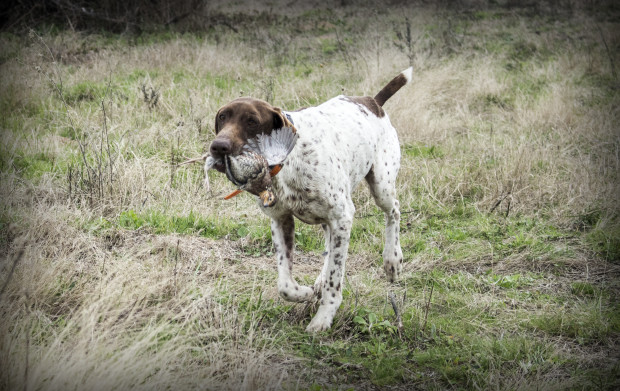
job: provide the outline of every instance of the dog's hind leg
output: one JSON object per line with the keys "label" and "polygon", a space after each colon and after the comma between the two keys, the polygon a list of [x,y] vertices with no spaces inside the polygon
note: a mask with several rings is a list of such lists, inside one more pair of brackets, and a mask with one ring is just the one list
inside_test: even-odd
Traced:
{"label": "dog's hind leg", "polygon": [[365,178],[377,205],[384,211],[386,219],[385,242],[383,254],[384,268],[387,277],[390,282],[395,282],[402,269],[403,257],[399,239],[400,217],[399,203],[396,197],[395,185],[399,164],[399,158],[392,156],[389,163],[381,161],[372,168]]}

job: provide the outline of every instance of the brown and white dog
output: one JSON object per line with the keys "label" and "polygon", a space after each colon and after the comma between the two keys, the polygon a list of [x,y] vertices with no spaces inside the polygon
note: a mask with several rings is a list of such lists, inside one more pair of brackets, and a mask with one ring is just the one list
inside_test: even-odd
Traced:
{"label": "brown and white dog", "polygon": [[[235,156],[241,153],[248,140],[262,133],[269,134],[272,130],[293,125],[298,135],[296,146],[288,156],[280,172],[272,178],[272,188],[278,202],[269,208],[258,202],[259,208],[271,218],[272,237],[278,264],[278,291],[285,300],[299,302],[320,298],[320,307],[305,331],[312,332],[326,330],[331,326],[333,318],[342,301],[343,279],[351,230],[355,209],[350,195],[362,179],[366,180],[377,205],[386,213],[385,245],[383,253],[384,269],[389,280],[394,282],[402,268],[403,257],[399,241],[399,203],[396,197],[395,184],[400,164],[400,150],[397,134],[382,106],[390,97],[411,80],[413,68],[408,68],[391,81],[374,97],[337,96],[318,106],[290,112],[285,112],[259,99],[239,98],[223,106],[216,115],[215,124],[216,136],[209,148],[217,170],[224,172],[224,159],[226,155]],[[322,224],[325,236],[325,253],[324,265],[313,287],[299,285],[292,275],[294,240],[294,217],[308,224]]]}

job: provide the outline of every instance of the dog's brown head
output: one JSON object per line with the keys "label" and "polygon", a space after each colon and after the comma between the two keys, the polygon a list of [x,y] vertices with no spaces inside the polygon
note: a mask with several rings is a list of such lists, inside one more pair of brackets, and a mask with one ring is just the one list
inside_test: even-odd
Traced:
{"label": "dog's brown head", "polygon": [[[230,155],[234,156],[240,154],[248,139],[255,137],[260,133],[270,134],[272,130],[282,128],[288,122],[283,115],[281,109],[275,107],[264,101],[257,99],[244,97],[236,99],[220,108],[216,115],[215,122],[215,130],[216,136],[210,146],[210,153],[217,162],[222,162],[225,155]],[[224,165],[216,163],[214,168],[221,172],[224,172]]]}

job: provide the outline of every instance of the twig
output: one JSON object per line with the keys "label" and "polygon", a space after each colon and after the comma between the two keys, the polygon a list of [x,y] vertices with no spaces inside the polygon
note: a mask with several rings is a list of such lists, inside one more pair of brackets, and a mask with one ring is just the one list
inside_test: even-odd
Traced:
{"label": "twig", "polygon": [[505,215],[506,218],[508,218],[511,206],[512,197],[508,199],[508,203]]}
{"label": "twig", "polygon": [[403,326],[401,314],[398,308],[395,297],[393,292],[389,292],[389,296],[391,304],[395,313],[397,321],[397,326],[398,330],[399,338],[402,338],[402,332]]}
{"label": "twig", "polygon": [[[101,104],[103,116],[103,128],[105,137],[107,153],[108,157],[109,175],[109,189],[113,188],[112,187],[113,173],[113,160],[111,154],[110,144],[109,140],[107,122],[106,115],[107,117],[104,101],[102,99]],[[101,155],[103,155],[103,151],[101,151]],[[103,142],[103,136],[102,139]]]}
{"label": "twig", "polygon": [[607,43],[602,30],[599,24],[597,24],[597,27],[599,31],[599,33],[604,44],[610,63],[612,74],[615,80],[617,80],[617,74],[615,69],[615,65],[613,59],[612,53],[610,51]]}
{"label": "twig", "polygon": [[68,168],[68,178],[69,192],[68,190],[69,195],[69,199],[71,204],[73,203],[72,190],[72,180],[73,166],[71,163]]}
{"label": "twig", "polygon": [[489,211],[489,213],[492,213],[510,193],[507,193],[507,194],[497,200],[497,201]]}
{"label": "twig", "polygon": [[0,291],[0,298],[2,297],[13,275],[17,265],[21,260],[23,256],[25,248],[24,249],[25,245],[22,245],[15,257],[13,261],[13,264],[10,271],[9,272],[6,280],[1,290]]}
{"label": "twig", "polygon": [[171,145],[170,154],[171,158],[170,173],[170,190],[172,190],[173,183],[174,179],[175,169],[177,165],[175,163],[175,155],[173,142],[171,142],[170,147]]}
{"label": "twig", "polygon": [[57,0],[51,0],[55,5],[64,11],[69,10],[74,13],[81,14],[87,17],[100,20],[111,23],[118,24],[123,24],[127,26],[131,25],[136,26],[136,23],[132,22],[127,19],[122,19],[112,18],[105,15],[99,14],[90,10],[85,7],[81,7],[72,3],[68,1],[65,2]]}
{"label": "twig", "polygon": [[[369,214],[368,214],[363,215],[356,217],[360,219],[363,218],[367,218],[372,217],[383,216],[384,214],[382,211],[381,213]],[[405,214],[415,213],[419,213],[421,211],[416,209],[415,209],[411,209],[409,210],[401,211],[400,214],[401,216]]]}
{"label": "twig", "polygon": [[107,258],[105,254],[104,253],[103,259],[101,272],[102,276],[105,272],[105,270],[106,258]]}
{"label": "twig", "polygon": [[400,31],[397,31],[396,34],[399,41],[395,41],[394,45],[400,50],[408,57],[410,66],[413,66],[416,54],[414,48],[415,45],[420,38],[413,39],[411,31],[411,24],[409,18],[405,17],[405,33],[404,38]]}
{"label": "twig", "polygon": [[430,307],[432,296],[434,288],[434,283],[431,282],[431,288],[428,299],[425,305],[425,309],[424,320],[422,327],[422,332],[424,332],[427,322],[428,314]]}
{"label": "twig", "polygon": [[175,251],[175,258],[174,275],[174,279],[175,297],[177,293],[177,265],[178,261],[179,247],[180,239],[177,239],[177,243]]}
{"label": "twig", "polygon": [[25,359],[24,380],[24,391],[28,391],[28,385],[29,365],[29,358],[30,338],[30,334],[32,330],[32,326],[26,335],[26,346]]}
{"label": "twig", "polygon": [[[189,159],[183,162],[177,164],[177,168],[183,165],[194,163],[204,163],[207,158],[209,155],[208,151],[207,153],[200,157],[196,158]],[[208,173],[206,168],[205,170],[205,178],[201,186],[204,186],[207,192],[211,192]],[[197,195],[199,188],[200,190],[200,185],[196,192]]]}
{"label": "twig", "polygon": [[174,24],[187,17],[191,15],[196,10],[192,10],[176,16],[170,19],[164,23],[164,26],[169,26],[170,24]]}
{"label": "twig", "polygon": [[220,20],[215,24],[220,24],[225,26],[229,28],[235,32],[235,33],[239,33],[239,30],[230,23],[228,21],[224,20]]}
{"label": "twig", "polygon": [[347,49],[339,33],[338,29],[336,29],[336,35],[338,46],[339,51],[343,54],[343,57],[347,64],[350,70],[351,68],[352,70],[352,63]]}
{"label": "twig", "polygon": [[[105,176],[109,172],[109,178],[106,179],[109,184],[108,190],[110,194],[112,188],[114,165],[114,159],[111,152],[107,122],[107,114],[103,98],[101,104],[103,115],[103,126],[98,152],[95,145],[90,146],[95,156],[95,162],[90,164],[87,158],[89,143],[84,140],[84,138],[78,135],[77,127],[71,115],[71,108],[65,97],[62,75],[53,52],[43,39],[34,30],[30,30],[31,37],[36,39],[37,44],[48,53],[54,65],[53,71],[47,72],[43,71],[37,65],[36,70],[40,73],[47,79],[60,100],[65,110],[66,116],[78,144],[82,162],[80,169],[80,177],[79,186],[76,178],[75,188],[73,185],[73,175],[71,168],[68,178],[70,182],[69,187],[70,199],[73,200],[73,193],[78,193],[79,190],[84,191],[85,182],[88,187],[89,206],[92,207],[97,200],[102,200],[105,194],[104,189]],[[111,78],[110,76],[104,98],[109,94],[111,86]],[[86,171],[86,182],[84,179],[84,168]],[[104,138],[106,143],[104,152]],[[107,159],[104,158],[107,152]]]}
{"label": "twig", "polygon": [[204,162],[209,155],[208,153],[200,157],[194,158],[189,159],[183,162],[177,164],[177,166],[186,165],[186,164],[195,163],[204,163]]}

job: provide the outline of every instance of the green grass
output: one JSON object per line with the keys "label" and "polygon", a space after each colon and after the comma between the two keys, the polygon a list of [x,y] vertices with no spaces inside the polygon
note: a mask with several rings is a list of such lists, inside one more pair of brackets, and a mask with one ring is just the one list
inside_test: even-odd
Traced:
{"label": "green grass", "polygon": [[103,83],[94,83],[85,81],[72,86],[65,91],[63,91],[63,97],[69,105],[73,105],[82,102],[94,102],[99,103],[106,95],[109,90],[108,86]]}
{"label": "green grass", "polygon": [[[490,5],[456,11],[406,5],[378,10],[357,5],[324,9],[298,9],[277,3],[268,11],[240,10],[235,2],[218,9],[238,31],[217,22],[197,34],[169,28],[139,34],[71,31],[52,26],[38,27],[30,37],[1,32],[0,77],[1,177],[0,242],[3,258],[0,332],[3,336],[0,388],[200,388],[242,389],[275,387],[320,390],[381,388],[426,389],[616,389],[618,385],[617,343],[620,333],[618,270],[620,235],[617,199],[618,102],[617,78],[602,39],[617,48],[617,7],[597,3],[597,10],[572,3],[568,9]],[[318,306],[285,302],[277,293],[277,270],[268,218],[257,212],[253,198],[246,193],[226,202],[221,198],[234,188],[221,173],[210,172],[210,192],[202,186],[203,168],[174,164],[203,154],[213,137],[213,116],[224,102],[249,94],[287,110],[318,104],[338,94],[372,95],[412,61],[414,80],[384,106],[401,139],[401,169],[396,188],[401,208],[400,236],[405,262],[400,281],[389,285],[381,269],[385,218],[365,188],[352,195],[357,210],[352,229],[342,303],[330,330],[310,336],[304,330]],[[302,284],[312,286],[323,262],[323,229],[296,221],[293,277]],[[411,30],[414,57],[407,56],[406,24]],[[403,324],[401,330],[388,295],[393,293]]]}
{"label": "green grass", "polygon": [[[558,365],[574,368],[572,357],[554,346],[553,338],[559,336],[576,339],[580,343],[586,344],[612,337],[618,330],[617,314],[602,312],[597,308],[610,306],[610,297],[588,302],[564,303],[569,307],[561,313],[527,316],[522,311],[507,312],[503,300],[495,300],[489,308],[483,309],[470,305],[471,295],[489,292],[496,287],[507,293],[526,290],[534,284],[544,282],[544,277],[515,275],[499,278],[495,275],[477,277],[469,274],[453,274],[435,270],[427,274],[414,274],[412,280],[408,282],[408,302],[426,300],[431,283],[436,287],[427,313],[424,308],[407,308],[403,313],[404,329],[400,335],[394,321],[392,310],[380,301],[368,306],[354,306],[355,293],[349,290],[344,291],[345,301],[332,330],[319,337],[304,335],[300,323],[307,317],[292,317],[293,307],[263,300],[262,297],[240,299],[240,307],[260,318],[262,328],[279,327],[285,334],[292,351],[307,358],[310,366],[318,366],[320,371],[332,367],[340,368],[335,377],[341,382],[367,381],[378,386],[396,385],[404,381],[426,382],[421,373],[437,373],[437,385],[459,385],[466,388],[485,388],[495,385],[511,388],[524,377],[541,375]],[[530,306],[547,303],[546,295],[528,299]],[[534,335],[522,335],[528,330],[536,331]],[[512,324],[504,329],[503,324]]]}
{"label": "green grass", "polygon": [[620,261],[620,227],[616,226],[606,228],[597,228],[588,233],[585,239],[589,246],[607,260],[617,263]]}
{"label": "green grass", "polygon": [[249,224],[243,221],[235,222],[228,220],[218,220],[201,216],[193,211],[184,216],[176,216],[158,211],[151,211],[138,214],[132,210],[121,212],[118,218],[117,226],[121,228],[134,230],[139,229],[146,229],[155,234],[165,234],[174,233],[186,235],[196,235],[210,238],[219,239],[228,238],[234,240],[241,238],[250,237],[254,239],[267,240],[266,234],[264,226],[258,226]]}
{"label": "green grass", "polygon": [[405,145],[401,147],[404,156],[411,158],[422,158],[429,159],[440,158],[444,156],[444,152],[442,151],[440,147],[432,145],[431,146],[410,144],[411,145]]}

